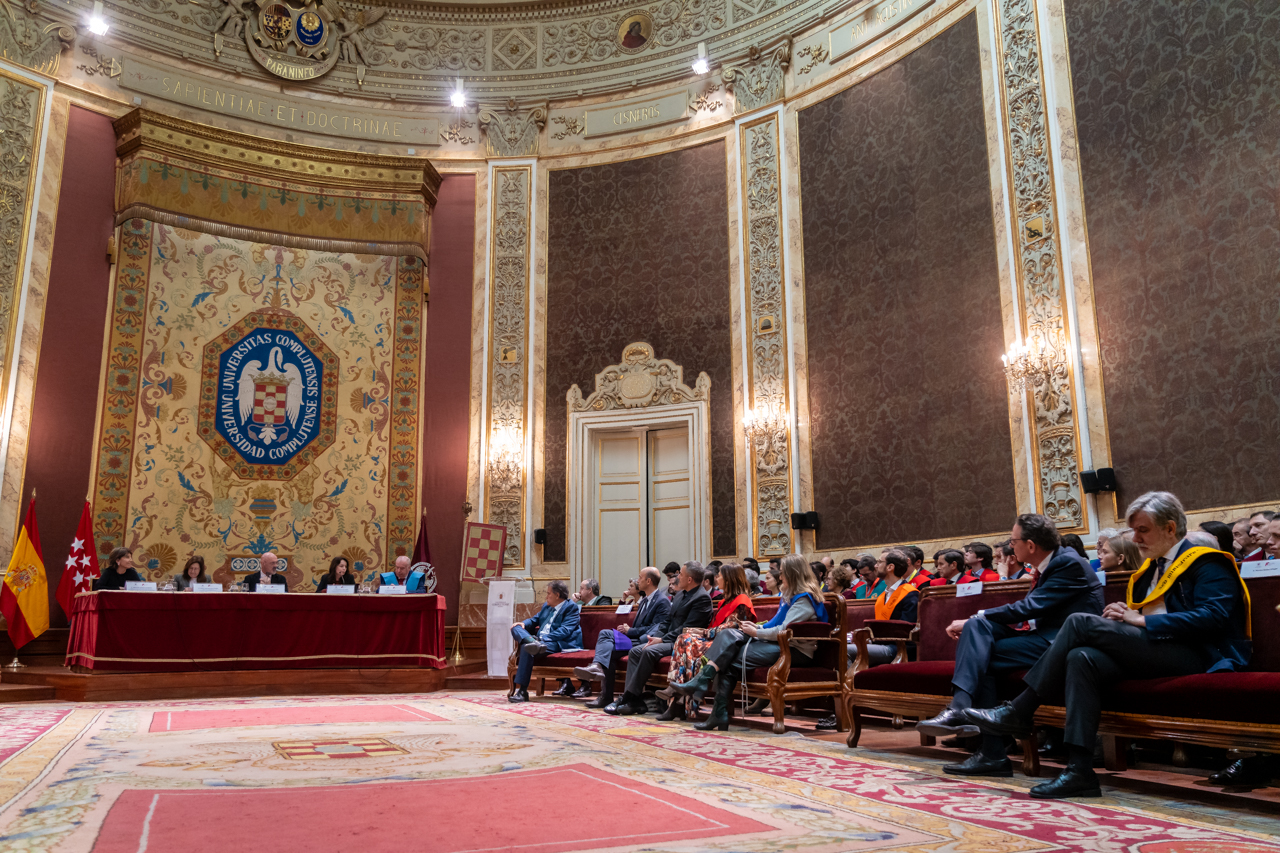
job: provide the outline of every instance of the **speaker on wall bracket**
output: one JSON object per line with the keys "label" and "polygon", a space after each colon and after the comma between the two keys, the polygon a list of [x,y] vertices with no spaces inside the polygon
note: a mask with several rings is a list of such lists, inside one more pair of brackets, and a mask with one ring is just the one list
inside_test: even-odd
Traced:
{"label": "speaker on wall bracket", "polygon": [[533,530],[534,543],[540,545],[545,544],[546,540],[546,530],[543,528],[538,528]]}
{"label": "speaker on wall bracket", "polygon": [[1114,469],[1108,467],[1080,472],[1080,481],[1083,491],[1087,494],[1097,494],[1103,492],[1116,492],[1117,484]]}

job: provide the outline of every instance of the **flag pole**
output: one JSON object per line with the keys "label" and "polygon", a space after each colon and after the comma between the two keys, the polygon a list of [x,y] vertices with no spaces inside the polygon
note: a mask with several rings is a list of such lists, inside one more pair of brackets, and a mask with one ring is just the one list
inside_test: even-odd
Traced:
{"label": "flag pole", "polygon": [[[27,668],[25,664],[21,663],[17,655],[17,650],[15,647],[15,654],[13,660],[3,668],[6,670],[11,671],[16,671],[23,668]],[[36,487],[33,486],[29,503],[34,501],[36,498]]]}

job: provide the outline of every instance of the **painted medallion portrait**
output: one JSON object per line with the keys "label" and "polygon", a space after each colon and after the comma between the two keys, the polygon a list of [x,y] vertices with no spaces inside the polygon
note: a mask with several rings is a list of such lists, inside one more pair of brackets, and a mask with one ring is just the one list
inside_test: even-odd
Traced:
{"label": "painted medallion portrait", "polygon": [[636,12],[623,19],[617,35],[620,49],[625,53],[633,53],[638,52],[646,47],[652,34],[653,21],[650,15],[644,12]]}

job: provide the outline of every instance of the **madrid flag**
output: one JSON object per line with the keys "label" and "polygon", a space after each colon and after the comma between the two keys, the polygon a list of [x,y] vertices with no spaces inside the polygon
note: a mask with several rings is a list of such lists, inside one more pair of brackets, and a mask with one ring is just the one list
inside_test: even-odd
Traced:
{"label": "madrid flag", "polygon": [[93,536],[91,507],[88,501],[86,501],[75,537],[71,545],[70,552],[56,592],[56,599],[69,618],[75,596],[81,592],[91,591],[93,580],[99,576],[99,566],[96,555],[97,551]]}
{"label": "madrid flag", "polygon": [[40,549],[33,498],[29,504],[28,513],[17,540],[0,592],[0,610],[6,618],[8,633],[15,647],[20,648],[46,631],[49,626],[49,611],[46,574]]}

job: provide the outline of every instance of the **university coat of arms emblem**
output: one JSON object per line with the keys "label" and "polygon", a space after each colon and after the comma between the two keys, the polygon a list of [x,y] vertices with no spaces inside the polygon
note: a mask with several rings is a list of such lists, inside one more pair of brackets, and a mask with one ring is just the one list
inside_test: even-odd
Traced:
{"label": "university coat of arms emblem", "polygon": [[364,31],[378,22],[387,13],[384,8],[354,11],[346,9],[335,0],[227,0],[221,16],[213,25],[215,54],[220,56],[226,39],[243,39],[250,55],[265,69],[276,76],[291,80],[311,80],[323,76],[340,61],[355,65],[361,82],[372,52],[363,35]]}
{"label": "university coat of arms emblem", "polygon": [[299,318],[281,311],[251,313],[204,348],[199,434],[239,476],[249,479],[288,479],[335,441],[338,358]]}

